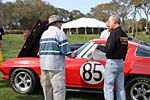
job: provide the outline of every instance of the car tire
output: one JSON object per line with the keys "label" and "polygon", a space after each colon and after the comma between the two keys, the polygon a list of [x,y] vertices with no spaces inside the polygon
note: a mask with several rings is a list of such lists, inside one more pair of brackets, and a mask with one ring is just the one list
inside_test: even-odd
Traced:
{"label": "car tire", "polygon": [[30,94],[34,92],[39,86],[39,80],[36,74],[32,71],[28,69],[20,68],[19,69],[15,69],[12,73],[10,77],[11,85],[14,90],[19,93],[26,94]]}
{"label": "car tire", "polygon": [[136,76],[138,77],[135,77],[127,81],[125,85],[126,93],[127,100],[150,100],[150,78],[148,77],[140,76]]}

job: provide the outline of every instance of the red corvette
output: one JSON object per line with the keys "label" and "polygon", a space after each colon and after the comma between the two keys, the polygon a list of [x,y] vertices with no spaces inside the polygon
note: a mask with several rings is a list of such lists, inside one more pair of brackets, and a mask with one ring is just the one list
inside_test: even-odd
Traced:
{"label": "red corvette", "polygon": [[[28,94],[33,92],[38,88],[40,84],[39,79],[40,81],[40,69],[39,58],[37,55],[38,50],[39,46],[39,40],[44,30],[47,29],[47,22],[41,21],[39,19],[33,28],[31,33],[28,38],[25,42],[17,58],[10,59],[6,61],[5,60],[1,66],[0,65],[0,70],[3,74],[3,78],[7,80],[10,80],[12,88],[17,92],[22,93],[26,93]],[[105,67],[105,62],[106,58],[105,53],[104,53],[100,51],[96,50],[96,48],[98,44],[105,45],[106,41],[107,40],[98,39],[94,39],[85,44],[79,48],[77,49],[78,55],[74,58],[70,58],[66,57],[66,78],[67,90],[76,91],[97,92],[102,92],[103,88],[103,84],[104,76],[103,78]],[[126,100],[150,100],[150,47],[148,44],[141,42],[133,40],[129,40],[128,50],[126,58],[124,62],[125,66],[124,68],[125,80],[125,86],[126,94],[128,99]]]}

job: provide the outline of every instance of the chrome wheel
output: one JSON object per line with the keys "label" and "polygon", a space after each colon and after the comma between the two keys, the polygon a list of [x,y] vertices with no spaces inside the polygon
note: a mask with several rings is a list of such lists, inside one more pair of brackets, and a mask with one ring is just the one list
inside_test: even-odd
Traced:
{"label": "chrome wheel", "polygon": [[130,94],[133,100],[150,100],[150,85],[148,83],[144,82],[137,82],[139,83],[135,83],[131,88]]}
{"label": "chrome wheel", "polygon": [[32,83],[31,78],[29,74],[25,72],[19,72],[16,76],[14,82],[14,83],[19,90],[24,91],[28,90],[31,86]]}
{"label": "chrome wheel", "polygon": [[35,73],[36,72],[30,71],[32,70],[21,68],[17,68],[19,69],[16,69],[12,72],[10,77],[11,85],[14,90],[19,93],[28,94],[32,93],[39,88],[40,83],[39,79]]}
{"label": "chrome wheel", "polygon": [[127,100],[150,100],[150,78],[148,77],[143,77],[137,76],[139,77],[135,77],[129,80],[128,79],[125,85],[126,90]]}

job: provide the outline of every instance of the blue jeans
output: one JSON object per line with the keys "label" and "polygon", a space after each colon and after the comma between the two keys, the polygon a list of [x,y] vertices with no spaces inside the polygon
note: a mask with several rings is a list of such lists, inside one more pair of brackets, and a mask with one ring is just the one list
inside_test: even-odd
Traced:
{"label": "blue jeans", "polygon": [[119,100],[123,100],[127,99],[125,98],[124,83],[124,67],[123,60],[121,59],[107,59],[106,62],[105,70],[104,81],[104,94],[105,100],[114,100],[114,83],[116,86],[116,99]]}

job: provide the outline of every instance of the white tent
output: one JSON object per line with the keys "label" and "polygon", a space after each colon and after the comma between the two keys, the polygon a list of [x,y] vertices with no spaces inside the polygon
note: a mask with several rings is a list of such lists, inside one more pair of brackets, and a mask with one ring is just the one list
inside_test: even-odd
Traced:
{"label": "white tent", "polygon": [[106,28],[106,24],[103,22],[93,18],[88,18],[82,17],[84,18],[80,18],[66,23],[62,24],[62,29],[67,29],[76,28],[77,30],[75,31],[78,31],[78,28],[85,28],[85,35],[86,33],[86,28]]}

